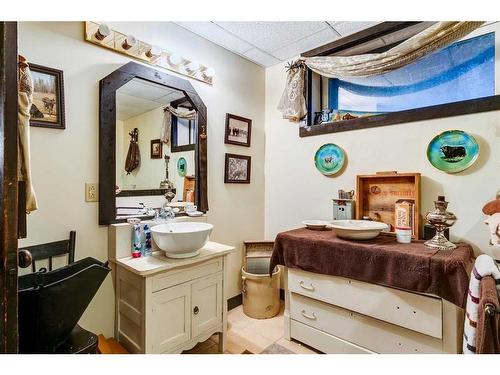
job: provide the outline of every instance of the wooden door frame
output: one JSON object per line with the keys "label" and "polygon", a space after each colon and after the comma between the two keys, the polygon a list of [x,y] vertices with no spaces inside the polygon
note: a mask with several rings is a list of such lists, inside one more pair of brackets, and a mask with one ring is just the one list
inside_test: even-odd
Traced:
{"label": "wooden door frame", "polygon": [[0,353],[17,353],[18,349],[17,297],[18,235],[18,178],[17,174],[18,130],[17,124],[18,110],[17,104],[18,78],[17,22],[0,22],[0,188],[1,194],[0,205],[2,213],[1,217],[0,238]]}

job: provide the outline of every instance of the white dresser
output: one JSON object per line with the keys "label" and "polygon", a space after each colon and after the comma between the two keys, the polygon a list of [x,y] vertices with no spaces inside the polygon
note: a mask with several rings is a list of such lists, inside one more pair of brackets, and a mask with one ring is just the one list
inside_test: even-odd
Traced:
{"label": "white dresser", "polygon": [[129,256],[119,256],[130,251],[131,228],[126,224],[110,225],[109,259],[112,267],[115,290],[116,311],[115,318],[115,338],[131,353],[157,354],[164,353],[178,353],[193,347],[199,342],[203,342],[215,333],[219,333],[219,351],[224,353],[227,327],[226,274],[227,255],[235,248],[209,241],[197,256],[192,258],[176,259],[166,258],[161,251],[154,252],[153,256],[133,259]]}
{"label": "white dresser", "polygon": [[285,337],[299,341],[325,353],[461,353],[464,311],[453,304],[436,296],[417,293],[340,277],[318,274],[284,267],[285,271]]}

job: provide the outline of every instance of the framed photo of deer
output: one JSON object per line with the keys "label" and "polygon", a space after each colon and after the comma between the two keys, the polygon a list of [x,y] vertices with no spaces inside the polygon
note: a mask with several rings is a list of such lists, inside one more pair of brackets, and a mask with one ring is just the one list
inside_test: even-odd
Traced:
{"label": "framed photo of deer", "polygon": [[251,139],[251,134],[252,120],[239,116],[227,113],[226,115],[225,138],[225,143],[243,146],[250,147]]}
{"label": "framed photo of deer", "polygon": [[64,102],[64,90],[63,71],[34,64],[30,64],[30,68],[33,80],[33,103],[30,112],[30,125],[33,126],[57,129],[65,129]]}

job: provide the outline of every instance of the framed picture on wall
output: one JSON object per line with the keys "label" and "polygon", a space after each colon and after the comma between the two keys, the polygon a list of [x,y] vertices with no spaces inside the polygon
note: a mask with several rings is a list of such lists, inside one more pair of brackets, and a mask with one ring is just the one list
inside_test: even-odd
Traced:
{"label": "framed picture on wall", "polygon": [[153,159],[161,159],[163,158],[162,151],[162,143],[160,139],[153,139],[155,140],[151,140],[150,153],[150,158]]}
{"label": "framed picture on wall", "polygon": [[58,129],[65,129],[64,96],[64,88],[63,71],[34,64],[30,64],[30,68],[33,80],[33,103],[30,112],[30,126]]}
{"label": "framed picture on wall", "polygon": [[225,164],[224,183],[250,183],[251,161],[251,157],[249,156],[233,154],[229,154],[225,153]]}
{"label": "framed picture on wall", "polygon": [[251,139],[251,134],[252,120],[250,119],[227,113],[226,115],[225,134],[225,143],[243,146],[250,147]]}

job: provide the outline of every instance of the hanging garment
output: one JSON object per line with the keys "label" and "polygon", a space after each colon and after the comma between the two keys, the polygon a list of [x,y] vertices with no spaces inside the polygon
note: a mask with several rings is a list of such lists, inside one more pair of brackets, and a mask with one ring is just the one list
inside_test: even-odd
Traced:
{"label": "hanging garment", "polygon": [[125,171],[129,174],[140,165],[140,151],[138,143],[138,129],[134,127],[134,130],[129,134],[131,137],[130,143],[126,159],[125,166]]}
{"label": "hanging garment", "polygon": [[192,120],[196,118],[196,110],[188,110],[181,108],[175,108],[171,106],[164,107],[164,116],[160,134],[160,139],[162,143],[168,144],[170,143],[171,131],[172,115],[176,116],[176,117],[185,119]]}
{"label": "hanging garment", "polygon": [[[351,56],[329,56],[301,57],[293,66],[298,70],[305,70],[306,66],[313,71],[323,76],[331,78],[373,76],[395,70],[411,63],[431,53],[443,48],[460,39],[481,26],[485,22],[439,22],[383,53],[366,54]],[[283,118],[296,122],[305,116],[302,105],[303,97],[303,90],[294,95],[294,88],[304,84],[304,73],[299,73],[293,69],[289,69],[286,86],[278,108],[282,112]],[[303,82],[296,82],[297,78]]]}
{"label": "hanging garment", "polygon": [[33,101],[33,82],[29,66],[26,60],[23,56],[19,56],[18,104],[18,135],[19,139],[18,148],[18,179],[25,182],[26,186],[26,213],[30,213],[38,208],[36,196],[32,183],[30,163],[30,111]]}
{"label": "hanging garment", "polygon": [[164,143],[164,144],[168,144],[170,143],[171,131],[171,120],[172,122],[170,110],[169,111],[165,109],[163,119],[160,136],[160,141]]}

